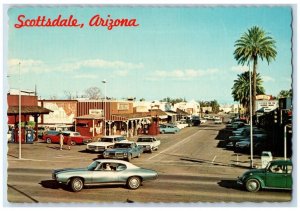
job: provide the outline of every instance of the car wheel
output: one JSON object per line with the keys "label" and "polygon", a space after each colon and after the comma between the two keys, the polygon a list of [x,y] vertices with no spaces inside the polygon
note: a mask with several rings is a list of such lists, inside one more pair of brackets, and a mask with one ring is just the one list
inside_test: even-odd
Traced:
{"label": "car wheel", "polygon": [[72,190],[72,191],[77,192],[81,191],[83,188],[84,183],[83,183],[82,179],[76,177],[76,178],[71,179],[70,186]]}
{"label": "car wheel", "polygon": [[139,187],[141,184],[141,179],[139,177],[133,176],[135,177],[130,177],[127,181],[127,187],[130,189],[135,189],[139,188]]}
{"label": "car wheel", "polygon": [[74,146],[76,145],[76,142],[72,140],[70,143],[73,147]]}
{"label": "car wheel", "polygon": [[51,144],[52,142],[51,138],[47,138],[46,141],[47,144]]}
{"label": "car wheel", "polygon": [[127,161],[130,162],[132,158],[132,155],[130,154],[128,154]]}
{"label": "car wheel", "polygon": [[154,150],[158,151],[158,147]]}
{"label": "car wheel", "polygon": [[250,192],[257,192],[260,188],[260,184],[258,180],[256,179],[249,179],[246,183],[246,189]]}
{"label": "car wheel", "polygon": [[152,147],[151,147],[149,152],[152,153],[153,151]]}

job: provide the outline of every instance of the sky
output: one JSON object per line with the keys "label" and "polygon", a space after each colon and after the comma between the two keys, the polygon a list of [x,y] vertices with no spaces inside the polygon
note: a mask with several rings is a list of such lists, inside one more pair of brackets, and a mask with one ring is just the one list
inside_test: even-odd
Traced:
{"label": "sky", "polygon": [[[276,60],[269,63],[259,60],[258,71],[262,77],[264,86],[267,94],[277,96],[281,90],[289,90],[292,85],[292,9],[288,6],[226,6],[135,6],[81,6],[66,7],[61,6],[35,7],[11,7],[8,11],[8,24],[7,67],[4,71],[7,75],[9,88],[34,90],[36,85],[38,95],[43,99],[49,99],[54,96],[65,100],[67,92],[80,96],[90,87],[98,87],[104,95],[106,85],[106,96],[119,99],[130,97],[149,100],[160,100],[167,97],[206,101],[216,100],[220,103],[232,103],[231,88],[237,75],[248,69],[248,67],[239,66],[233,55],[235,42],[249,29],[254,26],[258,26],[264,29],[276,42],[277,55]],[[61,15],[64,19],[72,15],[81,23],[84,23],[84,27],[25,27],[18,29],[14,27],[21,13],[30,19],[36,19],[39,15],[54,19]],[[109,14],[112,19],[124,18],[136,19],[137,27],[115,27],[109,31],[107,27],[92,27],[88,25],[91,18],[98,14],[106,20]],[[19,61],[20,67],[21,85],[19,82]],[[103,82],[104,78],[107,82],[104,86]]]}

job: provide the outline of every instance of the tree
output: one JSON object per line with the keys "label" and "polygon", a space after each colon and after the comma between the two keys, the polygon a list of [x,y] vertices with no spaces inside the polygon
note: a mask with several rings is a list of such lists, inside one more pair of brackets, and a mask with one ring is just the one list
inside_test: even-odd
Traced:
{"label": "tree", "polygon": [[259,57],[263,62],[264,58],[269,64],[271,60],[275,60],[277,54],[276,50],[275,41],[272,37],[268,36],[266,32],[262,29],[257,26],[248,29],[248,32],[244,33],[240,39],[235,42],[235,46],[234,57],[238,63],[244,65],[246,62],[248,66],[253,61],[253,78],[252,85],[253,83],[252,98],[252,108],[253,114],[256,110],[256,96],[257,92],[256,87],[257,80],[256,79],[257,66]]}
{"label": "tree", "polygon": [[171,103],[173,105],[180,102],[187,102],[185,98],[177,98],[173,99],[169,97],[165,98],[161,100],[160,101],[160,102],[164,102]]}
{"label": "tree", "polygon": [[[248,71],[241,74],[239,74],[237,79],[235,81],[234,79],[234,84],[232,88],[232,95],[234,99],[234,101],[236,101],[243,105],[244,108],[248,108],[250,104],[250,86],[249,71]],[[263,82],[261,78],[259,73],[256,73],[256,86],[257,94],[265,94],[265,91],[263,86],[262,85]],[[253,77],[253,72],[252,74],[252,79]]]}
{"label": "tree", "polygon": [[100,99],[102,95],[101,90],[97,87],[91,87],[85,90],[85,94],[89,99],[94,100],[98,100]]}
{"label": "tree", "polygon": [[285,98],[292,97],[292,89],[288,90],[281,90],[279,94],[278,93],[278,98]]}

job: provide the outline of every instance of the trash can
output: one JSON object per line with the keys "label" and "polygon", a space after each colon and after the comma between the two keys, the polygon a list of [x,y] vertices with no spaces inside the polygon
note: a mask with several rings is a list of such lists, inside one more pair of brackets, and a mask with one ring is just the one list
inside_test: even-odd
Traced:
{"label": "trash can", "polygon": [[262,168],[265,168],[269,162],[273,160],[272,153],[268,151],[263,151],[261,155],[261,164]]}

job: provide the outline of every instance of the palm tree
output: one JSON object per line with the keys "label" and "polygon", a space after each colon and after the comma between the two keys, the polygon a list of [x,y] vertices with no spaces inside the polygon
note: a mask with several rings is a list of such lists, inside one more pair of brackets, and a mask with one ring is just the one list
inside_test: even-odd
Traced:
{"label": "palm tree", "polygon": [[[232,88],[232,95],[234,99],[234,101],[238,101],[244,108],[249,108],[250,102],[250,88],[249,71],[239,74],[237,79],[235,81],[234,79],[234,84]],[[263,86],[262,85],[263,82],[261,77],[259,73],[256,73],[256,86],[257,94],[265,94],[265,91]],[[253,72],[252,74],[252,79],[253,77]]]}
{"label": "palm tree", "polygon": [[241,38],[234,43],[236,48],[234,52],[234,56],[238,63],[244,65],[246,62],[248,66],[253,61],[253,76],[254,74],[253,81],[252,99],[253,105],[252,107],[253,115],[256,110],[256,93],[257,95],[256,84],[257,82],[256,75],[258,59],[259,57],[263,62],[264,58],[269,64],[272,59],[274,60],[277,54],[276,50],[275,41],[272,37],[268,36],[266,32],[262,29],[257,26],[253,26],[255,27],[249,28],[247,32],[243,34]]}

